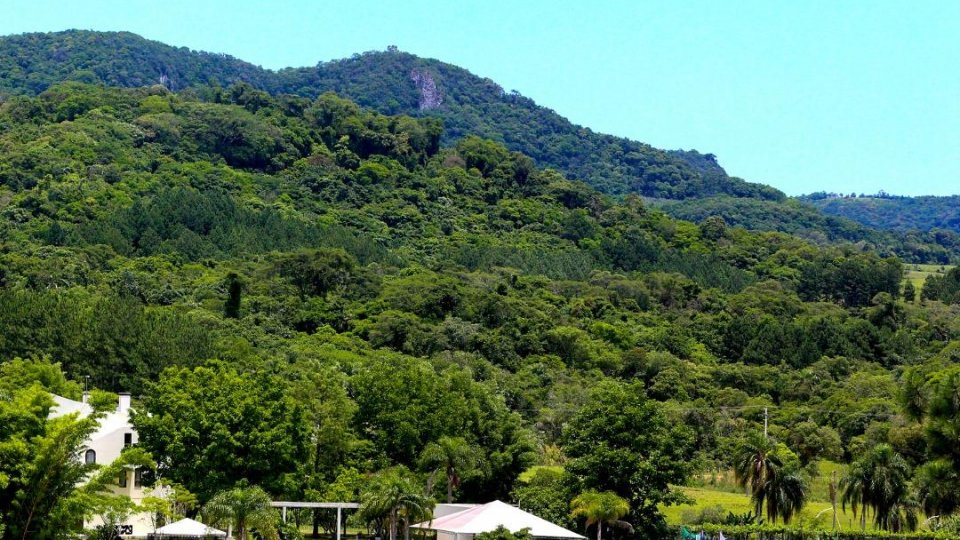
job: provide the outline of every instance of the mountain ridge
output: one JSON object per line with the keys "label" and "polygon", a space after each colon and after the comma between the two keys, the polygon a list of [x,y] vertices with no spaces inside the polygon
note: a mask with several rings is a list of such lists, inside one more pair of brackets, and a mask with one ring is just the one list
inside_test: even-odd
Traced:
{"label": "mountain ridge", "polygon": [[862,195],[855,197],[821,192],[802,196],[797,198],[810,204],[826,214],[854,220],[872,228],[901,231],[916,230],[931,230],[944,229],[960,234],[960,195],[944,196],[917,196],[911,197],[890,195],[882,192],[874,195]]}
{"label": "mountain ridge", "polygon": [[817,242],[849,242],[865,244],[915,263],[947,263],[960,255],[960,231],[884,231],[855,213],[834,215],[807,200],[794,201],[775,188],[729,176],[713,154],[690,150],[662,150],[630,139],[594,132],[514,91],[508,92],[491,79],[474,75],[464,68],[389,48],[300,68],[266,69],[225,54],[201,52],[148,39],[129,32],[68,31],[52,33],[34,33],[0,37],[0,95],[36,95],[63,80],[122,87],[163,86],[184,92],[206,92],[204,99],[216,102],[233,89],[245,95],[248,109],[253,110],[270,95],[288,94],[312,98],[331,91],[381,114],[442,119],[444,126],[441,143],[450,147],[470,134],[496,141],[533,159],[535,166],[554,168],[570,179],[579,180],[604,193],[620,197],[632,193],[664,203],[661,208],[679,218],[700,221],[714,214],[749,229],[789,232]]}
{"label": "mountain ridge", "polygon": [[[444,141],[447,145],[470,134],[503,142],[509,149],[529,155],[538,165],[552,167],[607,194],[620,195],[632,192],[651,197],[678,199],[717,194],[782,201],[786,195],[774,188],[729,176],[719,165],[703,166],[704,154],[694,151],[667,151],[623,137],[598,133],[575,124],[553,111],[516,92],[506,92],[492,80],[476,76],[461,67],[395,50],[358,53],[349,58],[319,63],[313,67],[266,69],[225,54],[207,53],[171,46],[130,33],[71,30],[53,33],[37,33],[0,37],[0,65],[0,92],[35,95],[55,83],[67,80],[130,87],[161,84],[175,90],[211,83],[225,87],[242,82],[272,94],[290,94],[313,97],[329,90],[386,115],[437,116],[445,122]],[[424,89],[432,89],[432,99],[424,99]]]}

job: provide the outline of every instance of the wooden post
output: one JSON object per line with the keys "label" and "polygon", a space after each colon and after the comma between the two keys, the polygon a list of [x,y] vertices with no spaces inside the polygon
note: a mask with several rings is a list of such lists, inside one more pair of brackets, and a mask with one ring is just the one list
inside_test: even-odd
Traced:
{"label": "wooden post", "polygon": [[336,540],[341,540],[341,514],[342,510],[340,506],[337,506],[336,511]]}

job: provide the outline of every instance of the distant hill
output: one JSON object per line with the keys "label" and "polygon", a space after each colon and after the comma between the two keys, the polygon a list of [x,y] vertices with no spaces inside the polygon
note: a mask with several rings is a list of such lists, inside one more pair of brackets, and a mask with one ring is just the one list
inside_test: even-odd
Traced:
{"label": "distant hill", "polygon": [[447,145],[470,133],[502,142],[510,149],[531,156],[539,165],[555,168],[608,194],[638,193],[650,197],[681,199],[721,194],[768,200],[784,200],[781,191],[727,175],[712,155],[691,151],[664,151],[636,141],[593,132],[515,92],[505,92],[499,85],[459,67],[397,51],[370,52],[312,67],[266,70],[230,56],[173,47],[126,32],[70,31],[0,37],[0,93],[37,95],[53,84],[67,80],[127,87],[161,84],[175,90],[210,84],[227,86],[242,82],[272,94],[285,93],[314,97],[330,90],[382,113],[440,117],[445,123],[444,141]]}
{"label": "distant hill", "polygon": [[[953,230],[921,227],[905,228],[883,227],[876,223],[862,222],[852,215],[835,215],[827,208],[819,209],[816,201],[793,198],[782,201],[770,201],[724,196],[716,196],[698,199],[676,200],[650,200],[650,202],[672,216],[689,221],[700,222],[711,216],[721,216],[727,224],[752,230],[785,232],[821,244],[850,242],[886,255],[895,255],[907,261],[947,264],[955,260],[960,252],[960,234]],[[924,213],[924,209],[918,204],[917,213]]]}
{"label": "distant hill", "polygon": [[830,194],[818,193],[801,198],[829,215],[840,216],[853,220],[872,228],[896,230],[923,230],[944,229],[960,233],[960,196],[937,197],[933,196],[909,197],[899,197],[882,194],[874,196],[846,197]]}

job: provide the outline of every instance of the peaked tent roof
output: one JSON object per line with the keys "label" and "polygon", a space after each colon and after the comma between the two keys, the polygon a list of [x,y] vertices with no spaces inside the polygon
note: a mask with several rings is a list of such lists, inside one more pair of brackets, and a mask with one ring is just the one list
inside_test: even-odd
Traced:
{"label": "peaked tent roof", "polygon": [[434,519],[434,520],[413,525],[416,528],[435,530],[457,534],[476,534],[493,531],[501,525],[513,532],[517,532],[525,528],[529,529],[532,536],[542,538],[585,539],[585,537],[554,524],[539,517],[497,500],[486,504]]}
{"label": "peaked tent roof", "polygon": [[193,536],[197,537],[214,536],[219,536],[226,537],[226,532],[213,528],[194,520],[185,518],[175,522],[156,529],[156,534],[175,536]]}

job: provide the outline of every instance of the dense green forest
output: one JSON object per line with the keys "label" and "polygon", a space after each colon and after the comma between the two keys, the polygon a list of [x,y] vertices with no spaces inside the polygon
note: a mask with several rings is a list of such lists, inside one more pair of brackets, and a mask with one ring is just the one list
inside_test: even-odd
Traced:
{"label": "dense green forest", "polygon": [[832,215],[845,217],[876,229],[890,229],[903,231],[918,230],[939,230],[943,233],[960,233],[960,196],[937,197],[933,196],[909,197],[901,197],[884,194],[852,196],[822,193],[815,193],[802,198],[826,213]]}
{"label": "dense green forest", "polygon": [[850,212],[836,212],[815,200],[793,199],[778,202],[723,196],[681,200],[652,199],[652,204],[677,218],[697,222],[711,216],[721,216],[729,225],[742,226],[751,230],[787,232],[818,244],[830,244],[840,242],[852,243],[884,255],[894,255],[908,262],[936,264],[951,264],[960,257],[960,232],[939,226],[934,222],[922,222],[924,213],[936,206],[927,207],[922,204],[908,205],[911,209],[890,218],[890,223],[904,222],[906,213],[917,214],[916,221],[912,221],[909,226],[893,227],[879,225],[885,220],[878,217],[867,219]]}
{"label": "dense green forest", "polygon": [[[157,477],[192,492],[202,504],[253,484],[273,498],[374,501],[383,492],[414,489],[438,500],[517,500],[544,517],[575,527],[570,501],[589,501],[591,493],[613,493],[627,502],[628,520],[642,539],[666,535],[661,506],[684,501],[680,487],[707,471],[735,470],[757,504],[756,516],[729,519],[780,523],[798,514],[819,460],[851,463],[838,490],[880,529],[908,530],[919,511],[939,516],[936,527],[957,527],[947,516],[960,506],[957,411],[960,296],[956,270],[918,290],[902,290],[903,264],[857,244],[820,245],[788,233],[748,231],[712,214],[696,223],[674,219],[633,196],[613,199],[493,140],[470,136],[444,147],[443,124],[434,117],[384,116],[328,92],[315,98],[262,92],[248,85],[194,87],[175,93],[160,84],[130,90],[66,81],[33,95],[10,96],[0,106],[0,432],[3,539],[20,537],[28,497],[43,498],[50,528],[94,502],[94,485],[78,492],[67,489],[84,471],[44,466],[56,445],[82,438],[83,429],[44,420],[50,404],[36,385],[77,398],[82,380],[101,390],[134,392],[140,456],[155,463]],[[894,470],[890,492],[869,491],[863,483]],[[368,523],[383,527],[391,513],[367,515]],[[769,438],[761,437],[765,411],[769,412]]]}
{"label": "dense green forest", "polygon": [[35,95],[64,80],[129,87],[161,84],[177,92],[195,86],[215,85],[224,88],[241,82],[274,95],[288,94],[314,98],[329,90],[383,114],[442,119],[444,126],[440,144],[448,148],[469,135],[496,141],[531,158],[535,166],[554,168],[571,180],[581,180],[605,193],[617,196],[632,193],[669,202],[661,207],[678,218],[697,221],[709,215],[720,215],[729,223],[755,230],[789,232],[818,243],[850,242],[915,263],[948,263],[960,259],[960,235],[948,225],[925,221],[908,222],[917,225],[901,232],[886,233],[871,229],[887,228],[849,213],[853,221],[838,219],[791,200],[773,188],[728,176],[714,155],[691,151],[663,151],[642,143],[591,131],[515,92],[507,92],[491,80],[478,77],[461,68],[390,49],[308,67],[269,71],[228,56],[173,47],[124,32],[71,31],[0,37],[0,95]]}
{"label": "dense green forest", "polygon": [[774,188],[729,177],[711,156],[692,152],[666,152],[642,143],[595,132],[575,124],[515,92],[506,92],[491,80],[478,77],[461,68],[394,50],[359,54],[347,59],[322,63],[317,66],[268,71],[225,55],[196,52],[151,41],[130,33],[71,31],[54,33],[0,37],[0,93],[37,94],[53,84],[67,80],[133,87],[162,83],[175,91],[197,85],[215,84],[225,87],[241,81],[274,94],[294,94],[313,98],[329,90],[385,114],[439,117],[445,122],[444,142],[453,142],[472,134],[504,143],[510,150],[523,152],[541,166],[549,166],[609,194],[639,193],[648,197],[683,198],[721,193],[737,196],[779,200],[785,196]]}

